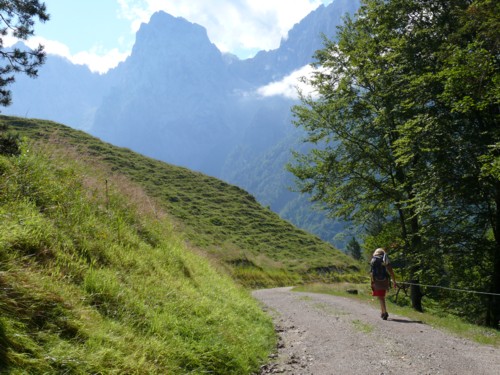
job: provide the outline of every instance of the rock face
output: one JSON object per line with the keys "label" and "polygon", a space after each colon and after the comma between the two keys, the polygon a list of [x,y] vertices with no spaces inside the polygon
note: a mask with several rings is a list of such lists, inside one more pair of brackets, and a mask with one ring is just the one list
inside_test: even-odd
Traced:
{"label": "rock face", "polygon": [[253,59],[241,60],[231,55],[223,55],[209,39],[206,30],[201,26],[162,12],[155,13],[147,24],[141,25],[130,57],[105,75],[92,74],[88,69],[74,65],[58,57],[50,56],[46,65],[40,70],[39,79],[31,80],[20,78],[13,88],[15,104],[3,113],[51,119],[84,130],[109,142],[167,162],[203,172],[240,186],[255,195],[258,200],[294,223],[330,241],[341,228],[320,214],[313,213],[307,200],[289,191],[293,177],[283,169],[290,158],[290,149],[295,147],[301,134],[291,123],[291,107],[296,102],[283,96],[264,97],[256,93],[259,87],[281,79],[313,61],[314,52],[322,47],[322,33],[332,39],[344,13],[353,13],[359,5],[359,0],[335,0],[328,6],[320,6],[292,28],[277,50],[259,52]]}
{"label": "rock face", "polygon": [[143,24],[137,34],[137,39],[130,58],[115,69],[116,84],[105,98],[96,115],[92,133],[105,140],[169,162],[217,175],[218,166],[223,163],[224,151],[231,142],[231,133],[225,117],[227,103],[231,101],[230,96],[236,80],[228,70],[220,52],[209,40],[204,28],[180,18],[175,18],[165,13],[155,13],[148,24]]}
{"label": "rock face", "polygon": [[315,51],[321,49],[323,45],[322,34],[332,39],[336,34],[336,27],[342,23],[342,18],[346,13],[353,14],[359,6],[359,0],[335,0],[328,6],[322,5],[308,15],[290,30],[287,38],[282,40],[279,49],[268,51],[260,51],[254,58],[242,61],[231,67],[238,75],[255,84],[263,85],[269,82],[279,80],[293,71],[312,62]]}

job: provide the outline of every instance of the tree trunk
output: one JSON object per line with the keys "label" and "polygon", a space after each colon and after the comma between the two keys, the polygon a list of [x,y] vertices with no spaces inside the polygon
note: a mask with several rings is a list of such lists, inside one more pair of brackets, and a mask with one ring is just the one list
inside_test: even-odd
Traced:
{"label": "tree trunk", "polygon": [[410,283],[411,283],[410,288],[410,297],[413,309],[420,312],[423,312],[422,304],[422,300],[423,294],[422,294],[420,286],[415,284],[419,284],[419,280],[411,280]]}
{"label": "tree trunk", "polygon": [[[414,278],[414,273],[417,269],[413,269],[411,275],[412,279],[410,289],[410,297],[412,304],[413,309],[417,311],[422,312],[423,311],[422,304],[422,299],[423,295],[419,284],[419,280]],[[410,220],[412,235],[411,241],[414,254],[419,254],[422,249],[422,243],[421,238],[419,232],[419,224],[418,219],[416,215],[412,215],[411,222]],[[418,263],[417,267],[421,267],[422,265]],[[409,196],[413,198],[412,194],[410,192]]]}
{"label": "tree trunk", "polygon": [[[495,249],[491,289],[491,293],[500,294],[500,186],[497,186],[495,214],[493,224],[493,230],[496,244]],[[489,302],[489,308],[486,325],[499,329],[500,327],[500,296],[496,295],[491,295]]]}
{"label": "tree trunk", "polygon": [[[486,324],[491,327],[498,329],[500,328],[500,295],[491,295],[489,301],[489,312]],[[500,251],[497,247],[496,253],[493,278],[491,292],[496,294],[500,294]]]}

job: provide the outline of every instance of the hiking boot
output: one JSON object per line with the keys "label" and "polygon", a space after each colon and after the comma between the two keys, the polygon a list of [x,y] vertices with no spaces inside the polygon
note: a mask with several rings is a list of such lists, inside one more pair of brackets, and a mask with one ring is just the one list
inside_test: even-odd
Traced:
{"label": "hiking boot", "polygon": [[385,314],[384,312],[381,316],[383,320],[387,320],[389,315],[386,311]]}

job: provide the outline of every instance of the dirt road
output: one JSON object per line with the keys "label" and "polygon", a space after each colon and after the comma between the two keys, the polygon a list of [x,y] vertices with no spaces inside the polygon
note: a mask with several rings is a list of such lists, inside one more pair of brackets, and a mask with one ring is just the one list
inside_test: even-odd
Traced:
{"label": "dirt road", "polygon": [[272,358],[271,363],[263,368],[261,374],[314,375],[354,374],[359,375],[402,374],[400,375],[423,374],[451,374],[455,375],[470,374],[500,374],[500,349],[487,346],[483,346],[438,330],[420,322],[391,314],[387,321],[382,320],[375,304],[370,305],[347,298],[318,294],[292,292],[290,287],[255,291],[253,296],[263,302],[266,310],[273,316],[280,339],[278,353]]}

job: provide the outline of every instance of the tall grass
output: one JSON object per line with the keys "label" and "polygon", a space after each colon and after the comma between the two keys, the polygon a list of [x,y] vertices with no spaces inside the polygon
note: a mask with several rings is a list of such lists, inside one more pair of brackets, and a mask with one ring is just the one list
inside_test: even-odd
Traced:
{"label": "tall grass", "polygon": [[41,373],[172,374],[206,373],[229,374],[248,374],[256,371],[274,345],[275,338],[271,321],[261,310],[247,292],[233,283],[228,276],[216,271],[207,260],[188,250],[172,219],[141,187],[122,176],[114,176],[104,167],[79,161],[77,155],[62,153],[57,145],[43,146],[25,143],[20,156],[0,156],[0,369],[9,374]]}
{"label": "tall grass", "polygon": [[[293,226],[268,209],[263,207],[249,194],[241,189],[209,176],[148,158],[126,149],[114,147],[84,133],[53,122],[0,116],[0,121],[14,128],[25,136],[74,148],[80,154],[100,161],[100,165],[118,173],[142,188],[173,220],[191,247],[200,249],[230,272],[233,277],[246,287],[284,285],[313,280],[334,280],[341,274],[350,274],[360,269],[359,263],[316,237]],[[103,195],[105,182],[101,179],[95,189]]]}

